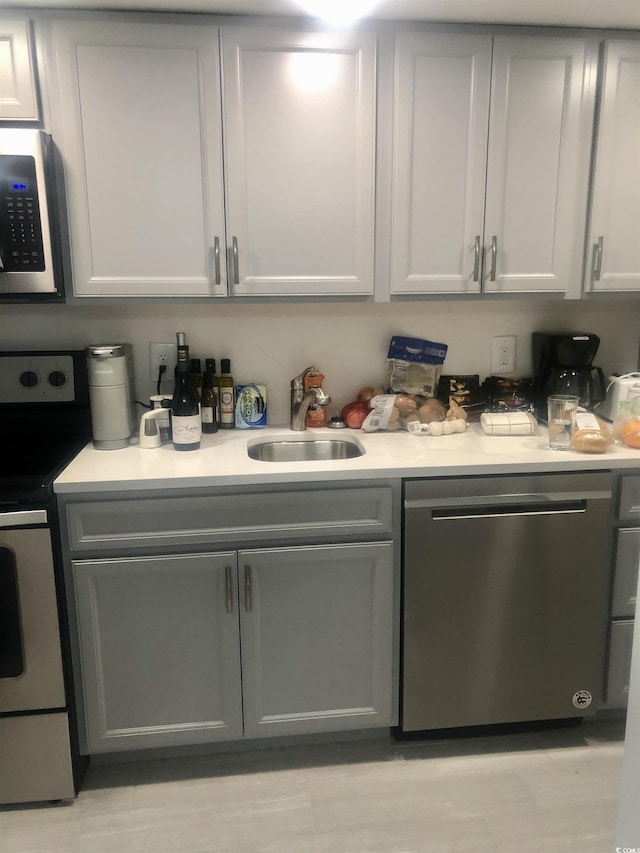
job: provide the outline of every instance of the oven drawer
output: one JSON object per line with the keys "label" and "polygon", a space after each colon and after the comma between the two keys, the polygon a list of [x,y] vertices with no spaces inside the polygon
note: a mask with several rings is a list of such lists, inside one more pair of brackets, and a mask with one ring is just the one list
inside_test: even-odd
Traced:
{"label": "oven drawer", "polygon": [[0,754],[2,758],[2,771],[0,775],[0,804],[31,802],[74,798],[75,791],[71,755],[68,717],[66,712],[51,713],[0,718]]}
{"label": "oven drawer", "polygon": [[76,553],[148,550],[153,551],[171,546],[187,546],[191,549],[251,540],[261,544],[278,540],[319,542],[357,538],[366,539],[388,536],[392,531],[392,489],[391,485],[365,488],[275,491],[188,497],[169,497],[68,503],[66,511],[70,551]]}

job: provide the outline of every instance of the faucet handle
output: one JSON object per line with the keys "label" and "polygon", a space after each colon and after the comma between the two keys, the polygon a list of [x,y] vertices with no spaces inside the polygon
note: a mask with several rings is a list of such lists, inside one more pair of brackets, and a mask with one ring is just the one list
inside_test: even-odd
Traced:
{"label": "faucet handle", "polygon": [[313,389],[315,393],[315,403],[320,406],[327,406],[331,401],[331,397],[320,387]]}

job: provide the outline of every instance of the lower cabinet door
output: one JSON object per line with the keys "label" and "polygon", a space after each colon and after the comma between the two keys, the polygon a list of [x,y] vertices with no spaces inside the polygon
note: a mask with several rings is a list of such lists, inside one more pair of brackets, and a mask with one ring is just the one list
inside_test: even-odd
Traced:
{"label": "lower cabinet door", "polygon": [[240,586],[240,616],[243,663],[243,686],[245,737],[257,737],[353,729],[392,725],[393,721],[392,681],[393,640],[393,544],[386,543],[243,550],[238,553]]}
{"label": "lower cabinet door", "polygon": [[235,552],[224,553],[75,561],[73,567],[82,676],[86,750],[91,753],[208,742],[242,737],[242,711],[236,557]]}

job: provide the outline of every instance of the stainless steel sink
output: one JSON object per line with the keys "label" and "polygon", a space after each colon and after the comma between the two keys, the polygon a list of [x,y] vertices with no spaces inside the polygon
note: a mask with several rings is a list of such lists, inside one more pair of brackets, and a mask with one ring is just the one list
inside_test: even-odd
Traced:
{"label": "stainless steel sink", "polygon": [[285,462],[308,461],[329,461],[356,458],[363,455],[365,451],[361,444],[355,439],[347,438],[326,438],[302,436],[298,437],[281,436],[263,440],[251,441],[247,447],[247,452],[250,458],[259,461],[280,463]]}

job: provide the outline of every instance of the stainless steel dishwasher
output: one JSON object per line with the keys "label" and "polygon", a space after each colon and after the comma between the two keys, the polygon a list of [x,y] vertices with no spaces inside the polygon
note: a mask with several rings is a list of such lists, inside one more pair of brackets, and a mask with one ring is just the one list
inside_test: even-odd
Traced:
{"label": "stainless steel dishwasher", "polygon": [[607,602],[611,484],[611,472],[439,479],[406,481],[404,493],[403,645],[401,725],[403,732],[490,724],[581,717],[594,712],[601,690]]}

